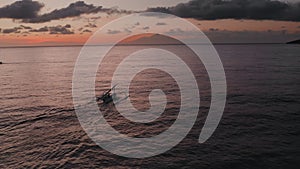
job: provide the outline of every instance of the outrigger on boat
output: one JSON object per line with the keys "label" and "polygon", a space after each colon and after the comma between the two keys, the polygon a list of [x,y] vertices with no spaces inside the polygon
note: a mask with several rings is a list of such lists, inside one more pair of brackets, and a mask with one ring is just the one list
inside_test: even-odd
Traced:
{"label": "outrigger on boat", "polygon": [[113,93],[111,92],[115,90],[115,87],[118,85],[114,85],[111,89],[109,89],[105,92],[99,97],[97,97],[97,101],[102,101],[102,103],[107,104],[113,101],[114,98],[116,98],[116,95],[114,91]]}
{"label": "outrigger on boat", "polygon": [[115,89],[117,85],[118,84],[114,85],[111,89],[109,89],[102,94],[101,96],[97,97],[97,101],[102,101],[102,104],[108,104],[113,101],[114,101],[114,104],[118,104],[123,101],[127,99],[128,97],[129,99],[129,95],[126,95],[125,91],[124,93],[124,97],[121,97],[117,96],[116,91],[115,93]]}

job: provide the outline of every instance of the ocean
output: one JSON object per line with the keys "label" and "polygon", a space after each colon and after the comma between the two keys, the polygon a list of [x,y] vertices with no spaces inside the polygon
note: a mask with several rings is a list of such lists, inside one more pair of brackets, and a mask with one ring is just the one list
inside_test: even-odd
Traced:
{"label": "ocean", "polygon": [[[299,167],[300,147],[300,56],[300,45],[270,44],[236,44],[234,45],[215,45],[224,67],[227,81],[227,99],[223,116],[218,127],[211,137],[203,144],[198,143],[198,138],[207,115],[211,101],[210,88],[207,73],[201,64],[193,64],[191,69],[197,72],[196,76],[200,90],[201,102],[197,119],[189,134],[176,146],[164,153],[151,157],[139,159],[126,158],[113,154],[98,146],[87,134],[81,126],[75,112],[72,97],[72,80],[75,63],[82,47],[43,47],[21,48],[0,48],[0,60],[5,63],[0,66],[0,168],[168,168],[189,168],[232,169],[283,168],[290,169]],[[151,137],[162,132],[172,125],[180,108],[180,91],[174,80],[167,74],[153,70],[148,70],[136,76],[130,87],[130,99],[136,109],[144,111],[150,108],[148,97],[150,91],[160,87],[167,95],[168,103],[164,113],[155,121],[150,124],[134,123],[118,114],[113,105],[99,106],[109,124],[121,133],[133,137]],[[110,74],[105,71],[98,71],[95,86],[97,96],[110,87]],[[130,51],[135,51],[148,46],[118,46],[111,54],[112,58],[119,58]],[[182,55],[191,55],[178,45],[167,45],[166,48]],[[111,71],[115,63],[113,59],[103,65]],[[162,63],[170,61],[162,59]],[[111,138],[106,138],[109,143]],[[133,65],[139,65],[138,61]],[[90,47],[96,49],[99,47]]]}

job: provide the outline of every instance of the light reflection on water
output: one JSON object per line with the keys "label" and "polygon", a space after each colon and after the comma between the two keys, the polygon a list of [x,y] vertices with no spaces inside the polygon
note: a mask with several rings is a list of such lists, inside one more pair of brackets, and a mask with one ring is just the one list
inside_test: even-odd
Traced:
{"label": "light reflection on water", "polygon": [[[277,168],[290,167],[297,163],[297,139],[299,131],[299,87],[300,79],[299,58],[300,47],[284,45],[221,45],[216,47],[219,53],[225,69],[228,83],[228,95],[226,109],[220,125],[212,137],[205,144],[198,144],[197,140],[207,112],[209,108],[210,96],[210,88],[205,70],[196,64],[191,63],[198,72],[196,75],[199,81],[201,100],[200,112],[196,124],[186,139],[173,149],[161,155],[141,160],[125,159],[111,154],[98,147],[90,140],[82,129],[73,110],[72,97],[72,78],[74,65],[80,49],[79,47],[51,48],[19,48],[1,49],[1,60],[6,64],[0,65],[0,153],[0,168],[15,168],[32,166],[41,167],[76,167],[80,166],[93,168],[98,166],[115,168],[120,167],[155,168],[178,168],[182,167],[193,168],[197,167],[222,168],[250,168],[273,167]],[[100,107],[109,123],[120,132],[133,137],[150,137],[163,131],[172,124],[177,116],[179,99],[178,94],[178,88],[169,76],[151,70],[137,76],[131,86],[131,101],[138,110],[145,110],[149,108],[148,95],[152,89],[161,88],[168,93],[168,107],[162,116],[149,125],[132,123],[113,111],[114,107]],[[109,75],[104,72],[98,75],[96,85],[96,93],[99,94],[110,85]],[[130,46],[120,46],[110,55],[117,58],[124,53],[142,47]],[[183,55],[189,54],[177,46],[166,46]],[[160,81],[156,79],[164,79]]]}

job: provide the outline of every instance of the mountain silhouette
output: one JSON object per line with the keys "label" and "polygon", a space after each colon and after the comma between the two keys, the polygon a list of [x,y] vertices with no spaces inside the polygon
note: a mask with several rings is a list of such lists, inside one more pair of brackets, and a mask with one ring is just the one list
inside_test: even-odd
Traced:
{"label": "mountain silhouette", "polygon": [[300,44],[300,39],[296,40],[292,41],[286,43],[288,44]]}
{"label": "mountain silhouette", "polygon": [[163,35],[157,34],[148,33],[148,34],[137,35],[124,40],[121,44],[134,45],[174,45],[172,44],[176,45],[181,44],[183,43],[177,40]]}

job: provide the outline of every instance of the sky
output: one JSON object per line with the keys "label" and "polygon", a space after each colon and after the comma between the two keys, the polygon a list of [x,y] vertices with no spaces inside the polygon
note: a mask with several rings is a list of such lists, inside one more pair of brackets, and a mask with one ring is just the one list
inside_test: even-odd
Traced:
{"label": "sky", "polygon": [[[122,9],[131,10],[144,10],[148,8],[148,7],[165,6],[172,6],[175,4],[187,2],[190,0],[85,0],[84,2],[88,4],[92,4],[107,7],[118,7]],[[44,3],[46,7],[43,11],[43,12],[48,11],[55,9],[59,7],[63,7],[67,6],[71,3],[76,2],[76,0],[63,0],[65,1],[57,0],[39,0],[39,2]],[[12,0],[1,0],[1,6],[8,5],[12,3]]]}
{"label": "sky", "polygon": [[[106,24],[123,16],[133,13],[148,11],[149,12],[163,12],[181,17],[189,21],[202,30],[209,38],[213,43],[282,43],[300,38],[300,0],[225,0],[130,0],[86,0],[82,1],[70,0],[41,0],[37,1],[33,0],[1,0],[0,5],[0,46],[22,46],[67,45],[82,45],[96,31]],[[108,35],[115,34],[119,34],[131,32],[128,28],[117,28],[107,32]],[[109,43],[110,39],[107,35],[102,41]]]}

